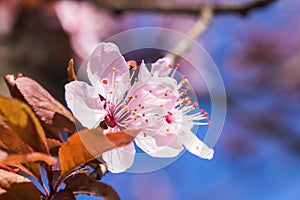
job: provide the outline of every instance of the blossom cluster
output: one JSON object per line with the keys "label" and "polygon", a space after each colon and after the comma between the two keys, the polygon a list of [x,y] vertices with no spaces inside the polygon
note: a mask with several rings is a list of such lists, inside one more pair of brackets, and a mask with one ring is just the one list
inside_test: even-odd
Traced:
{"label": "blossom cluster", "polygon": [[[191,89],[188,85],[188,80],[186,76],[182,76],[182,80],[177,81],[174,77],[180,65],[173,66],[168,58],[163,58],[153,63],[150,70],[143,61],[139,66],[133,61],[126,62],[116,45],[112,43],[100,43],[87,59],[86,66],[86,71],[89,83],[77,80],[69,83],[65,86],[66,91],[65,94],[67,104],[77,119],[85,127],[91,129],[91,128],[102,127],[105,133],[115,132],[122,130],[140,130],[134,141],[137,146],[152,157],[159,157],[164,158],[175,157],[186,148],[190,152],[204,159],[212,159],[214,150],[210,148],[192,132],[193,126],[203,125],[207,125],[211,123],[208,119],[208,114],[204,111],[194,112],[198,106],[197,102],[193,102],[188,95]],[[125,171],[133,165],[136,150],[133,142],[127,145],[105,152],[102,156],[107,165],[109,170],[116,173]]]}

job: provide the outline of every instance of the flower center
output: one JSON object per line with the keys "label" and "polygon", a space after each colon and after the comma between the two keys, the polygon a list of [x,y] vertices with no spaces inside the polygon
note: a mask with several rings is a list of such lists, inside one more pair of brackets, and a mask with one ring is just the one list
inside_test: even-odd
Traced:
{"label": "flower center", "polygon": [[117,124],[117,123],[113,116],[109,115],[107,115],[104,120],[107,126],[111,127],[112,128],[116,126]]}
{"label": "flower center", "polygon": [[165,116],[165,119],[167,123],[172,124],[170,123],[174,122],[175,119],[174,118],[173,114],[170,112],[167,113],[169,114]]}

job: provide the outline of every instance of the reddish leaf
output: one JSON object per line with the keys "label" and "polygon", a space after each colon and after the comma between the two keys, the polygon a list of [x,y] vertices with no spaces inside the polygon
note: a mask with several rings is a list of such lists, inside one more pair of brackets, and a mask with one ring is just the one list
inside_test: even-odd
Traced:
{"label": "reddish leaf", "polygon": [[59,129],[55,127],[51,126],[53,125],[46,124],[46,123],[41,121],[43,127],[46,134],[47,138],[50,138],[55,139],[61,141],[63,140]]}
{"label": "reddish leaf", "polygon": [[[32,79],[25,77],[18,77],[16,78],[12,75],[6,75],[5,78],[7,84],[10,89],[12,96],[20,99],[21,100],[25,100],[31,107],[39,118],[43,123],[43,125],[49,125],[72,133],[76,131],[74,123],[74,119],[71,113],[62,105],[50,95],[48,91],[43,88],[42,86]],[[62,138],[56,138],[58,135],[54,135],[57,140]]]}
{"label": "reddish leaf", "polygon": [[89,130],[87,129],[74,134],[69,138],[67,142],[62,145],[59,151],[59,155],[61,168],[62,172],[61,173],[61,177],[64,177],[68,173],[77,167],[83,165],[88,162],[100,156],[105,152],[112,149],[129,144],[133,140],[135,135],[140,131],[136,130],[122,131],[119,132],[111,133],[104,135],[102,128],[93,129]]}
{"label": "reddish leaf", "polygon": [[4,159],[0,160],[0,163],[3,164],[11,166],[18,166],[21,164],[26,164],[32,162],[42,161],[50,165],[57,164],[57,159],[48,155],[40,153],[35,152],[26,155],[16,154],[11,154],[7,155]]}
{"label": "reddish leaf", "polygon": [[20,73],[18,73],[16,77],[13,75],[8,75],[4,76],[4,79],[9,90],[12,97],[16,98],[22,101],[26,101],[25,100],[20,92],[16,87],[15,85],[17,77],[18,78],[22,77],[24,76]]}
{"label": "reddish leaf", "polygon": [[59,141],[54,139],[47,138],[47,142],[49,149],[59,147],[63,144]]}
{"label": "reddish leaf", "polygon": [[[5,124],[2,122],[0,122],[0,147],[9,151],[12,152],[23,154],[28,154],[33,152],[32,148],[24,142],[20,138],[16,133]],[[39,164],[33,163],[30,163],[26,164],[27,169],[22,165],[14,165],[19,168],[26,173],[34,177],[36,177],[36,179],[41,180],[40,172],[40,168]]]}
{"label": "reddish leaf", "polygon": [[9,155],[5,152],[0,150],[0,163],[5,160],[8,156]]}
{"label": "reddish leaf", "polygon": [[65,190],[67,190],[71,191],[75,194],[85,194],[98,197],[101,197],[106,200],[120,200],[120,198],[116,191],[110,186],[104,183],[98,181],[92,178],[87,176],[84,174],[78,174],[73,177],[68,178],[65,182],[66,185]]}
{"label": "reddish leaf", "polygon": [[62,190],[60,191],[54,195],[51,199],[52,200],[76,200],[76,199],[72,192],[67,190]]}
{"label": "reddish leaf", "polygon": [[49,152],[44,131],[39,121],[36,117],[32,111],[30,107],[23,103],[18,100],[4,97],[0,95],[0,118],[17,134],[22,141],[30,146],[34,150],[42,153],[49,154]]}
{"label": "reddish leaf", "polygon": [[0,200],[40,200],[40,196],[41,196],[40,192],[29,179],[26,178],[17,174],[5,171],[0,169]]}
{"label": "reddish leaf", "polygon": [[58,157],[58,153],[60,146],[61,148],[62,143],[60,141],[53,139],[47,138],[48,148],[49,146],[50,154],[53,156]]}
{"label": "reddish leaf", "polygon": [[25,154],[33,152],[32,148],[20,139],[18,135],[5,124],[2,122],[0,122],[0,147],[7,150],[18,153]]}

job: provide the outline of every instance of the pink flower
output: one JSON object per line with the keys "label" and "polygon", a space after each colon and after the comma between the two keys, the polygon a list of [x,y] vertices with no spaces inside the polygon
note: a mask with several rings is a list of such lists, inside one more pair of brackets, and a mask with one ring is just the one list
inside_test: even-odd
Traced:
{"label": "pink flower", "polygon": [[[118,131],[124,129],[142,129],[141,137],[155,135],[157,131],[157,127],[163,126],[164,120],[163,116],[167,114],[167,110],[171,110],[178,98],[178,94],[175,80],[169,77],[145,76],[143,67],[136,78],[136,67],[128,67],[117,46],[111,43],[100,43],[86,61],[87,75],[91,85],[81,81],[75,81],[71,82],[65,86],[66,92],[65,94],[68,107],[70,108],[76,118],[87,128],[94,128],[100,126],[106,129],[105,133]],[[113,172],[122,172],[129,168],[133,163],[135,152],[134,143],[129,144],[129,145],[109,151],[103,154],[103,159],[107,162],[109,170]]]}
{"label": "pink flower", "polygon": [[[190,97],[188,96],[190,88],[189,86],[185,86],[188,82],[187,76],[182,76],[182,80],[177,85],[177,81],[174,87],[177,88],[178,94],[177,92],[178,100],[171,106],[172,108],[164,116],[164,122],[159,132],[155,136],[140,138],[142,137],[137,137],[136,142],[137,145],[150,155],[156,157],[175,157],[183,150],[183,146],[192,153],[202,158],[208,159],[212,159],[214,151],[210,148],[192,132],[192,128],[199,125],[208,125],[212,122],[208,121],[208,114],[202,110],[195,114],[195,110],[198,106],[197,102],[192,103]],[[159,59],[152,67],[151,72],[149,72],[142,63],[141,70],[144,78],[155,77],[164,78],[170,76],[172,79],[180,65],[176,65],[174,69],[170,62],[167,58]]]}

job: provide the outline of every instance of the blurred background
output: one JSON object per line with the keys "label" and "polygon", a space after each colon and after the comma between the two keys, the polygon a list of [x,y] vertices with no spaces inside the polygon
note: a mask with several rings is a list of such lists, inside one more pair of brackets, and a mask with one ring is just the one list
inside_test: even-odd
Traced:
{"label": "blurred background", "polygon": [[[280,0],[262,9],[250,11],[245,17],[234,14],[216,15],[207,29],[197,40],[207,50],[218,67],[224,80],[228,101],[228,110],[224,130],[218,143],[215,147],[215,157],[212,161],[201,160],[191,154],[186,153],[170,166],[155,172],[144,174],[107,174],[102,180],[113,186],[124,200],[178,200],[185,199],[198,200],[202,199],[211,200],[250,200],[254,199],[271,200],[295,200],[300,199],[300,50],[300,1],[288,0]],[[20,72],[38,81],[64,104],[64,85],[67,81],[66,67],[70,58],[74,58],[76,67],[79,67],[82,60],[99,42],[115,34],[128,29],[151,26],[170,28],[185,33],[195,22],[197,15],[186,13],[140,12],[109,10],[107,5],[121,5],[119,0],[68,1],[16,0],[0,0],[0,75]],[[191,6],[201,3],[219,3],[234,5],[250,1],[241,0],[187,1],[167,0],[172,3],[182,3]],[[138,59],[147,58],[151,62],[162,56],[161,52],[145,51],[142,55],[137,55]],[[9,95],[2,79],[0,85],[0,94]],[[134,5],[141,2],[125,0],[125,3]],[[151,36],[137,36],[136,42]],[[77,199],[97,199],[82,195]],[[152,4],[159,4],[166,1],[154,0]]]}

